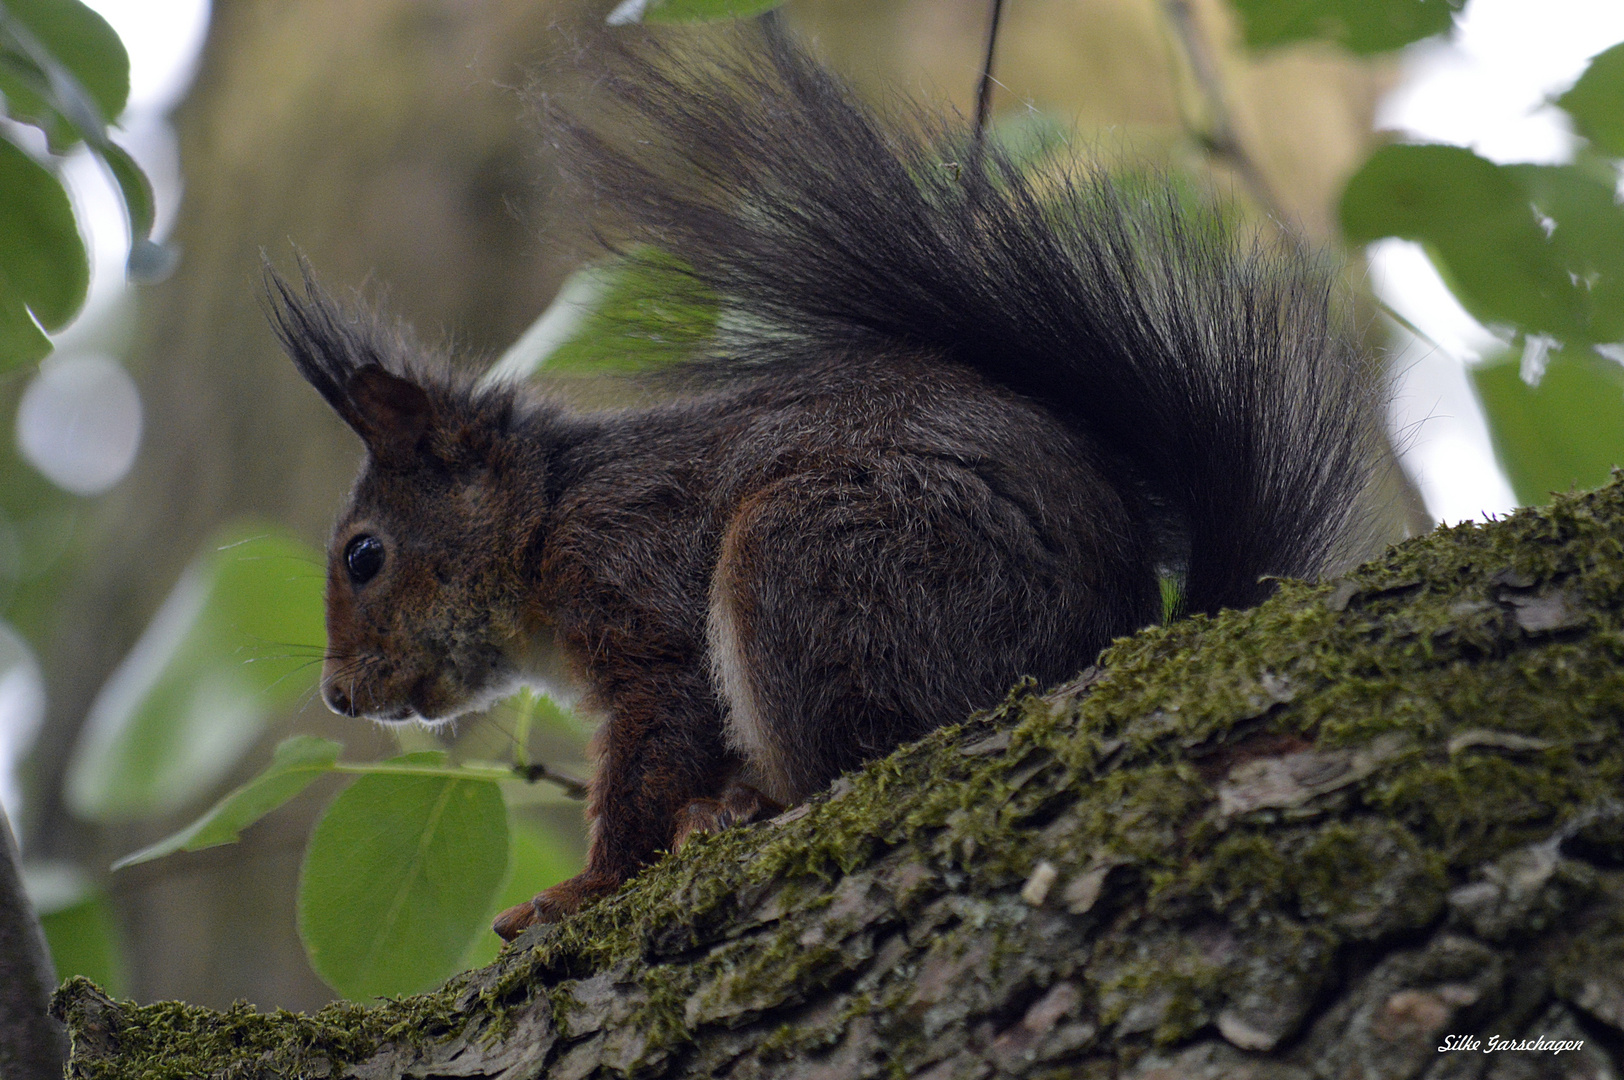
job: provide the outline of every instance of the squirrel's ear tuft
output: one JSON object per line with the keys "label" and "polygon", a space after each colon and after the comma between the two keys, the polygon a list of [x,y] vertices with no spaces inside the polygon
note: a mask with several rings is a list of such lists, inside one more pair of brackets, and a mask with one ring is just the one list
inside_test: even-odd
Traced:
{"label": "squirrel's ear tuft", "polygon": [[406,378],[387,371],[382,362],[391,349],[390,335],[368,313],[346,310],[317,282],[307,261],[300,255],[298,262],[303,290],[298,290],[266,262],[264,277],[268,313],[279,340],[301,374],[360,437],[375,455],[387,457],[414,451],[431,420],[431,401],[423,388]]}
{"label": "squirrel's ear tuft", "polygon": [[335,302],[315,280],[309,265],[301,255],[298,260],[303,284],[302,294],[266,260],[263,271],[265,306],[274,331],[285,351],[301,374],[347,422],[351,420],[346,386],[359,358],[353,355],[355,335]]}

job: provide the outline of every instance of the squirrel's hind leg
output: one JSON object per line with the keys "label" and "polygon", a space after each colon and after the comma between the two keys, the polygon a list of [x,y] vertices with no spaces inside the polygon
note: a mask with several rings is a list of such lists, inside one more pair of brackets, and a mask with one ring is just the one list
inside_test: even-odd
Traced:
{"label": "squirrel's hind leg", "polygon": [[713,579],[707,630],[713,682],[725,705],[728,746],[746,760],[765,793],[783,804],[799,803],[841,774],[941,725],[995,704],[1023,674],[1057,682],[1087,665],[1114,630],[1112,563],[1101,551],[1066,551],[1094,522],[1053,536],[1065,522],[1005,496],[974,469],[944,458],[889,453],[867,456],[779,479],[743,502],[726,530]]}
{"label": "squirrel's hind leg", "polygon": [[784,806],[750,785],[734,780],[717,797],[692,800],[678,813],[671,851],[678,851],[692,836],[717,831],[736,825],[748,824],[772,817],[784,810]]}

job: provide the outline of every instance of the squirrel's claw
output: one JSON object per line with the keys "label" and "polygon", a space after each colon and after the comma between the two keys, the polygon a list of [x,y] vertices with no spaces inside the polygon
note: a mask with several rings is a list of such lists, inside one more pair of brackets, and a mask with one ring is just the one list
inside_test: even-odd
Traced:
{"label": "squirrel's claw", "polygon": [[511,941],[532,925],[557,922],[576,911],[587,901],[614,891],[621,883],[620,879],[600,874],[582,873],[543,891],[530,900],[505,910],[497,916],[492,925],[492,930],[506,941]]}
{"label": "squirrel's claw", "polygon": [[540,921],[539,914],[536,909],[536,898],[509,908],[497,915],[492,925],[493,931],[505,941],[511,941],[530,926]]}

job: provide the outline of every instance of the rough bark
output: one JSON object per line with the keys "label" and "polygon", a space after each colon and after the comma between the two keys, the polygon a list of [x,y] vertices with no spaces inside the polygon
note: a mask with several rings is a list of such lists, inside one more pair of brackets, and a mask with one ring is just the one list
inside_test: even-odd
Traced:
{"label": "rough bark", "polygon": [[[82,980],[62,989],[53,1006],[72,1031],[71,1077],[552,1077],[1162,1076],[1167,1077],[1596,1077],[1617,1075],[1624,1058],[1624,667],[1624,479],[1488,525],[1438,530],[1329,585],[1288,584],[1261,608],[1149,630],[1117,644],[1076,683],[1038,695],[1021,688],[1002,707],[904,748],[775,821],[703,838],[580,915],[522,938],[495,963],[421,997],[302,1016],[111,1002]],[[1449,1035],[1581,1042],[1575,1049],[1438,1052]]]}

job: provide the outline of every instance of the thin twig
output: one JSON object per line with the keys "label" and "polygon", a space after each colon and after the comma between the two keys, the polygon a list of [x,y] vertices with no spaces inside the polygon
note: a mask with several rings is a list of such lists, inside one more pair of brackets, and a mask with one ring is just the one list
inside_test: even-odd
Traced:
{"label": "thin twig", "polygon": [[992,72],[1003,4],[1003,0],[993,0],[990,17],[984,61],[978,88],[974,132],[975,142],[978,148],[983,141],[989,117],[993,84]]}
{"label": "thin twig", "polygon": [[588,794],[588,787],[584,782],[554,770],[544,763],[537,762],[526,765],[515,765],[513,769],[514,773],[528,782],[533,783],[544,780],[559,786],[567,797],[577,799],[585,799]]}
{"label": "thin twig", "polygon": [[[1195,24],[1194,14],[1189,0],[1164,0],[1163,7],[1205,101],[1208,114],[1207,130],[1193,132],[1210,154],[1229,162],[1258,203],[1269,216],[1283,224],[1291,219],[1283,203],[1236,133],[1228,98],[1216,59],[1206,39]],[[1295,230],[1288,228],[1283,231],[1295,240]]]}

